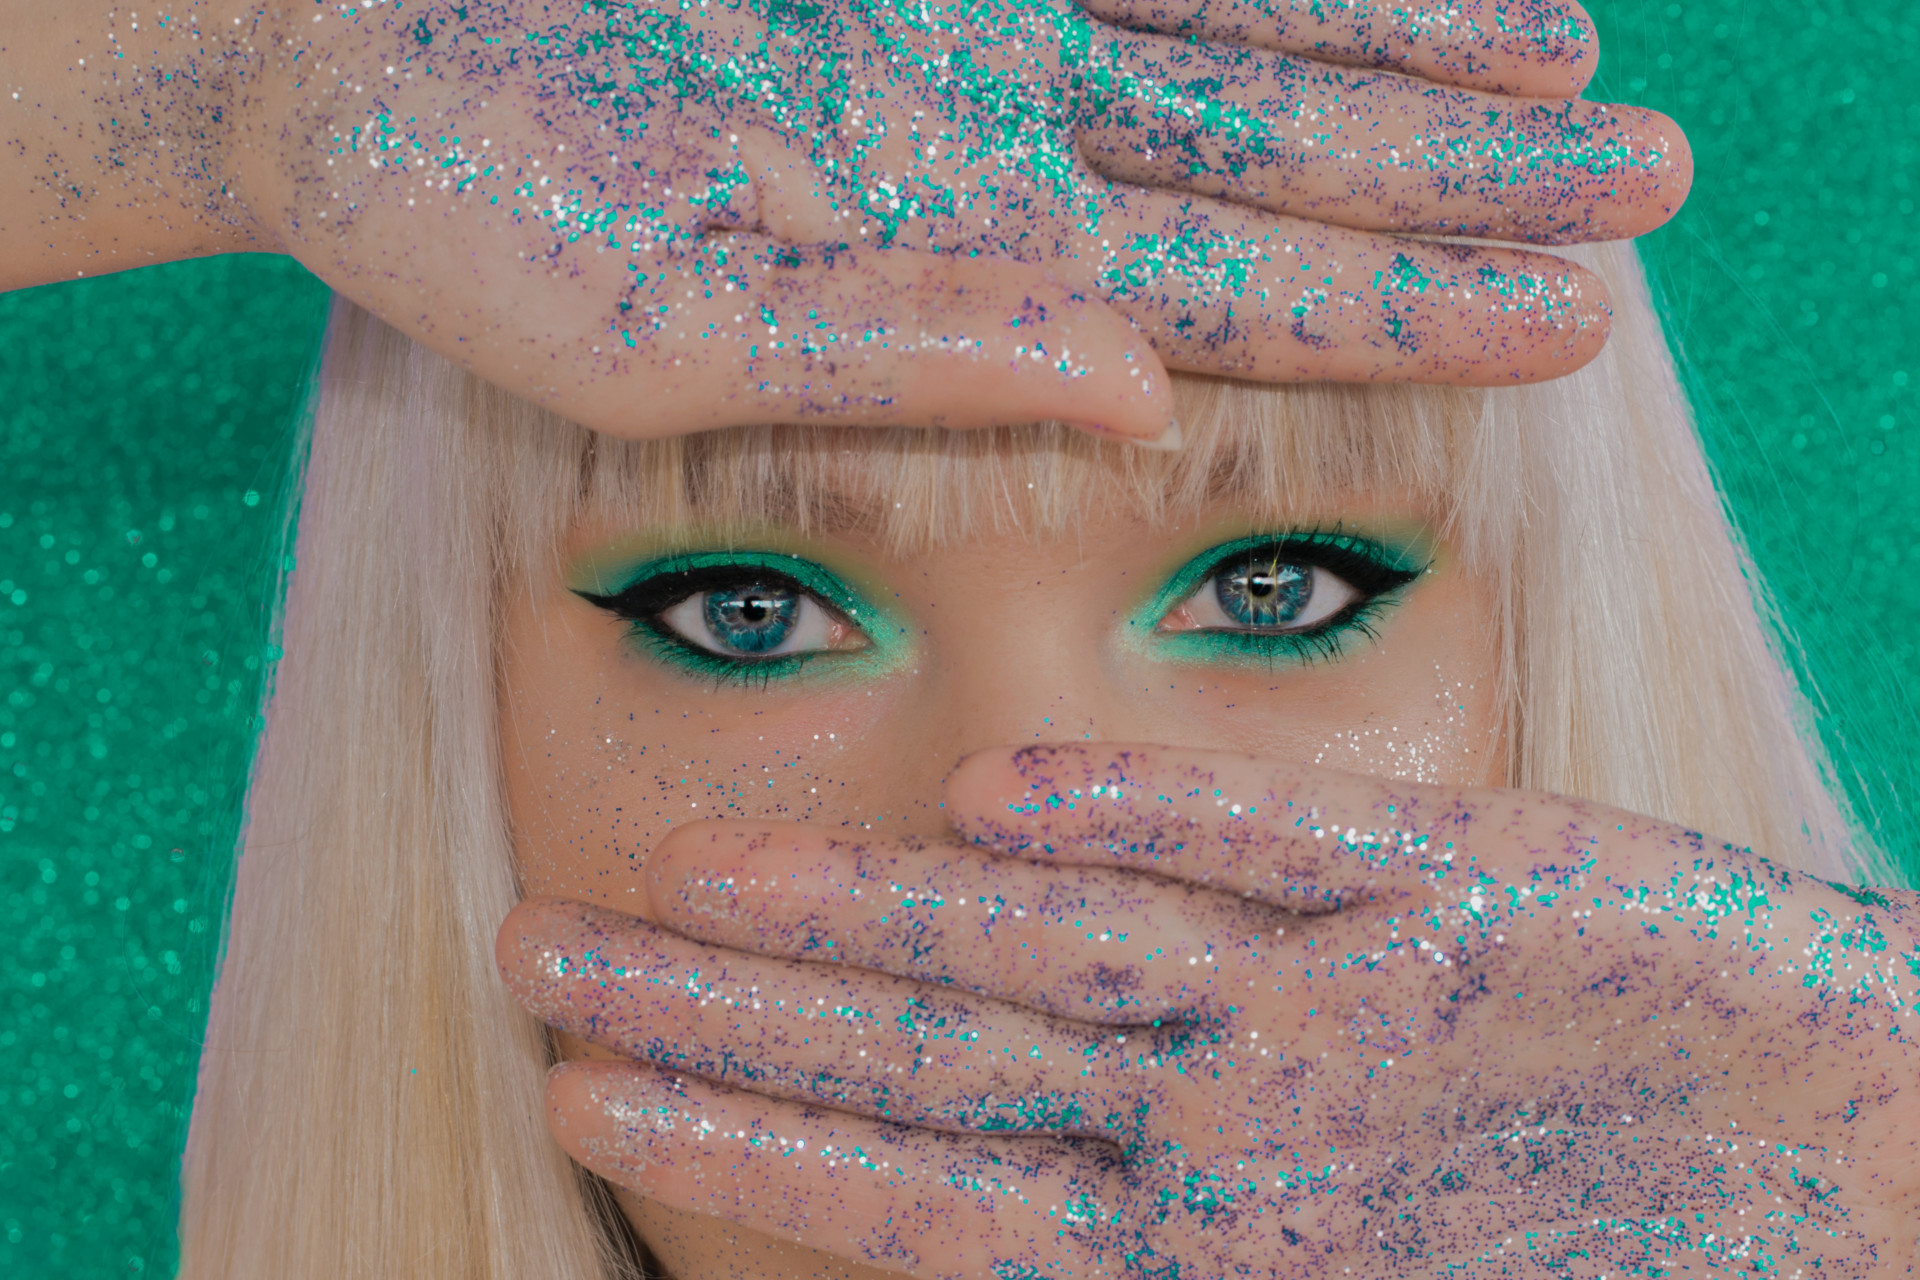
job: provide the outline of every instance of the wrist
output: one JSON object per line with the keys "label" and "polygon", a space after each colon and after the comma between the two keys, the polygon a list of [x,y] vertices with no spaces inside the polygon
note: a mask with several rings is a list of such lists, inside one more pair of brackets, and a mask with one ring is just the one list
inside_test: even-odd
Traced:
{"label": "wrist", "polygon": [[274,250],[277,246],[250,212],[231,170],[233,143],[238,127],[235,86],[259,79],[255,69],[265,62],[248,40],[262,24],[255,5],[218,0],[175,11],[134,0],[85,0],[73,6],[49,6],[39,0],[0,0],[0,290],[222,252]]}

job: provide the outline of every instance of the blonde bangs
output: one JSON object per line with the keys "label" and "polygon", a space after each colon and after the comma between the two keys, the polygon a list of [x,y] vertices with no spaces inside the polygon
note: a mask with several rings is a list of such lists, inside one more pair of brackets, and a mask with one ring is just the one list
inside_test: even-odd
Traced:
{"label": "blonde bangs", "polygon": [[[1415,503],[1476,552],[1508,547],[1518,508],[1517,476],[1476,483],[1466,469],[1514,459],[1513,452],[1475,448],[1487,398],[1484,390],[1397,386],[1267,386],[1176,374],[1173,389],[1186,440],[1178,452],[1153,451],[1046,422],[971,432],[761,425],[677,439],[634,441],[595,435],[559,420],[526,421],[537,412],[478,387],[479,397],[503,401],[472,416],[476,450],[512,456],[520,564],[544,563],[542,552],[566,526],[583,520],[648,531],[779,526],[804,534],[825,530],[856,533],[896,556],[988,534],[1069,535],[1091,516],[1128,515],[1156,525],[1185,524],[1228,505],[1255,524],[1277,525],[1376,491]],[[1465,509],[1460,494],[1511,496]]]}

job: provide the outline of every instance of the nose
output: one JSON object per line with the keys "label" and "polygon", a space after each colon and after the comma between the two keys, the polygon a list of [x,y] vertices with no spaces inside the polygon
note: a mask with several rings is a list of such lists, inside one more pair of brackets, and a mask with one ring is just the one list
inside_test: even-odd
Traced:
{"label": "nose", "polygon": [[946,820],[937,803],[946,774],[965,756],[988,747],[1110,738],[1130,727],[1119,722],[1131,719],[1110,639],[1083,606],[1068,609],[1039,589],[1005,589],[971,596],[964,616],[939,618],[926,632],[918,670],[888,730],[891,741],[876,756],[886,777],[881,805],[905,818],[914,835],[937,837],[946,834]]}

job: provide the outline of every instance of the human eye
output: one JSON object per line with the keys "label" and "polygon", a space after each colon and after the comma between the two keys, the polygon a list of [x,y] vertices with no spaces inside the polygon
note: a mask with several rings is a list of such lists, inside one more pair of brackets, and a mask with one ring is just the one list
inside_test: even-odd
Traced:
{"label": "human eye", "polygon": [[1337,531],[1300,531],[1242,539],[1209,549],[1183,566],[1155,598],[1144,621],[1152,637],[1169,656],[1198,661],[1254,660],[1270,664],[1340,658],[1354,638],[1374,636],[1373,624],[1403,588],[1426,570],[1427,561],[1377,540]]}
{"label": "human eye", "polygon": [[872,655],[876,644],[860,619],[878,615],[851,588],[823,566],[798,556],[757,552],[724,552],[673,556],[650,561],[619,576],[623,584],[606,594],[576,587],[581,598],[631,623],[630,635],[646,654],[694,674],[715,679],[765,682],[796,674],[802,667],[821,658]]}

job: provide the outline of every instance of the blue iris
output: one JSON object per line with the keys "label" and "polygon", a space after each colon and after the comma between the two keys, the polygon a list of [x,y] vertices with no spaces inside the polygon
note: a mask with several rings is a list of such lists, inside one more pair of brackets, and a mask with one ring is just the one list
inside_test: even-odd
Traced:
{"label": "blue iris", "polygon": [[1216,597],[1224,613],[1240,625],[1269,628],[1286,626],[1299,616],[1312,596],[1313,569],[1312,565],[1285,563],[1266,558],[1254,558],[1223,568],[1215,577]]}
{"label": "blue iris", "polygon": [[709,590],[705,595],[704,616],[709,632],[721,646],[739,653],[759,654],[774,650],[792,633],[798,614],[801,594],[792,588],[755,582],[735,588]]}

